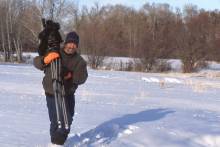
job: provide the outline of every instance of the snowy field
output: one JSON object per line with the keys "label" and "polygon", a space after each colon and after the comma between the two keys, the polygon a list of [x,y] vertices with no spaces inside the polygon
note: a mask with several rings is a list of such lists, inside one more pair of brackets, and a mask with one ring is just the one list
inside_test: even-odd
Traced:
{"label": "snowy field", "polygon": [[[154,74],[127,72],[105,71],[97,71],[89,69],[89,77],[86,84],[79,87],[76,96],[76,112],[70,135],[64,147],[98,147],[102,146],[119,147],[220,147],[220,79],[215,77],[205,76],[201,74],[196,75],[192,74],[185,75],[181,74]],[[31,65],[22,65],[0,64],[0,143],[0,147],[47,147],[50,141],[49,134],[49,122],[45,100],[44,92],[41,83],[43,73],[37,70]]]}

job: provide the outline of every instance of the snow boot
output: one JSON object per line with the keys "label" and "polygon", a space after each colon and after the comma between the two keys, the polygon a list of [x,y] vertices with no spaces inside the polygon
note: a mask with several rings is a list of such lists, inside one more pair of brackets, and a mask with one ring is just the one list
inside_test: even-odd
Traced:
{"label": "snow boot", "polygon": [[58,145],[63,145],[65,142],[68,136],[68,132],[65,130],[61,128],[62,129],[57,129],[51,137],[51,142]]}

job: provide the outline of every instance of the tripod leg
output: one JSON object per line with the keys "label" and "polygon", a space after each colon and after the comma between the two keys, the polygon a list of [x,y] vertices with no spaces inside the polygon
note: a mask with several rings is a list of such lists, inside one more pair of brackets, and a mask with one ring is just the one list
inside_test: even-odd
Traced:
{"label": "tripod leg", "polygon": [[67,109],[64,95],[65,94],[64,87],[62,84],[61,88],[62,86],[62,105],[64,120],[65,127],[68,131],[69,127],[68,118],[67,113]]}
{"label": "tripod leg", "polygon": [[57,118],[58,128],[61,128],[62,126],[60,116],[60,108],[59,104],[58,91],[57,81],[58,77],[57,68],[57,60],[56,60],[52,62],[51,65],[51,70],[53,83],[53,87],[55,99],[56,112]]}
{"label": "tripod leg", "polygon": [[[63,82],[60,82],[59,85],[60,94],[59,92],[60,95],[61,105],[63,117],[65,127],[68,131],[69,127],[68,120],[67,112],[67,109],[65,99],[65,92]],[[59,75],[59,81],[62,81],[61,72],[61,60],[59,60],[59,73],[58,71]]]}

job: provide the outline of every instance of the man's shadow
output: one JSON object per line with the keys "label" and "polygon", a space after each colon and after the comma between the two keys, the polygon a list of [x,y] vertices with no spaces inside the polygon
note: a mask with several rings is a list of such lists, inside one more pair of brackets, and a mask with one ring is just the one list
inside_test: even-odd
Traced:
{"label": "man's shadow", "polygon": [[137,123],[142,122],[146,122],[155,121],[163,118],[167,115],[171,113],[172,113],[176,112],[171,110],[165,109],[150,109],[152,110],[148,110],[142,111],[138,113],[133,114],[129,114],[107,121],[88,131],[80,135],[81,136],[76,135],[68,139],[65,144],[65,147],[70,147],[81,146],[85,147],[86,146],[93,146],[95,142],[96,143],[100,144],[108,144],[110,143],[118,137],[119,133],[123,132],[124,130],[128,129],[128,126]]}

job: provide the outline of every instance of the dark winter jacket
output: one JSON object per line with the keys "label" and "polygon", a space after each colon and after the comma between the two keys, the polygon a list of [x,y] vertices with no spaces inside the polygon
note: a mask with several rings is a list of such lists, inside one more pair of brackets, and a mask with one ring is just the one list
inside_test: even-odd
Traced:
{"label": "dark winter jacket", "polygon": [[[64,80],[64,84],[65,90],[66,95],[69,95],[74,94],[75,90],[77,89],[78,85],[83,84],[86,80],[88,76],[87,69],[87,64],[85,60],[76,52],[76,53],[72,55],[68,55],[62,50],[61,50],[62,68],[63,71],[66,72],[72,72],[72,78],[68,80]],[[34,66],[38,69],[44,71],[45,75],[42,82],[46,95],[53,95],[53,89],[51,76],[51,72],[50,65],[46,66],[43,63],[43,58],[42,56],[38,56],[34,58]]]}

